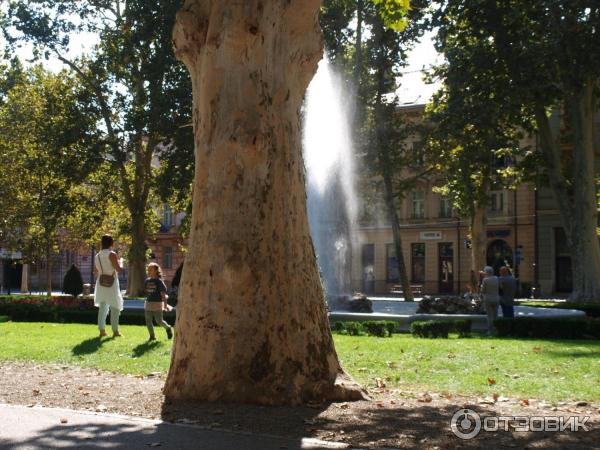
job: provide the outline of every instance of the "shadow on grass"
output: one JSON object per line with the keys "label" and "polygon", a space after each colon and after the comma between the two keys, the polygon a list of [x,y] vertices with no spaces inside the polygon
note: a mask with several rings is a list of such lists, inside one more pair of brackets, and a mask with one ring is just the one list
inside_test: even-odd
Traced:
{"label": "shadow on grass", "polygon": [[76,356],[90,354],[98,351],[103,344],[105,340],[103,340],[99,337],[95,337],[83,341],[80,343],[74,346],[72,350],[72,354]]}
{"label": "shadow on grass", "polygon": [[132,352],[132,356],[136,357],[140,357],[144,355],[146,353],[161,345],[158,341],[147,341],[134,347]]}

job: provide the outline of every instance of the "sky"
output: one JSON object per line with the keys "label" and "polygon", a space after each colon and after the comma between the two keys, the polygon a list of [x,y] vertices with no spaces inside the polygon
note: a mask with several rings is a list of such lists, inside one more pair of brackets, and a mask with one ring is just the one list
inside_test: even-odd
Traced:
{"label": "sky", "polygon": [[403,75],[401,81],[401,85],[397,92],[400,102],[404,104],[413,103],[427,103],[440,84],[435,83],[431,85],[427,85],[422,79],[423,75],[423,69],[429,69],[431,66],[442,62],[442,56],[437,53],[433,45],[433,33],[429,32],[423,36],[421,42],[408,54],[408,66],[402,71]]}

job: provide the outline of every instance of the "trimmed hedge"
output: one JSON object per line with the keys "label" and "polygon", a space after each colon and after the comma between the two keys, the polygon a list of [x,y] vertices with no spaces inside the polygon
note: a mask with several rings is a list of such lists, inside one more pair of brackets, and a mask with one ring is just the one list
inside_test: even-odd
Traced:
{"label": "trimmed hedge", "polygon": [[571,319],[557,318],[539,318],[524,317],[520,318],[499,318],[493,322],[499,336],[508,337],[542,338],[563,339],[600,339],[600,318],[575,318]]}
{"label": "trimmed hedge", "polygon": [[355,336],[366,334],[371,336],[382,337],[391,336],[396,332],[397,328],[396,322],[390,321],[374,321],[354,322],[352,321],[348,322],[336,321],[334,325],[333,329],[340,334],[345,334]]}
{"label": "trimmed hedge", "polygon": [[461,338],[466,337],[470,337],[472,320],[464,319],[466,320],[433,321],[435,320],[425,321],[416,321],[411,323],[411,332],[415,337],[432,338],[448,338],[448,334],[451,332],[457,332]]}

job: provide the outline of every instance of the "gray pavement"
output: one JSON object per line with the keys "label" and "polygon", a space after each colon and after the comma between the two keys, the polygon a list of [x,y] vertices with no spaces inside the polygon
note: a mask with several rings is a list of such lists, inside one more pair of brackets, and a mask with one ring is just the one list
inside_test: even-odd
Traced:
{"label": "gray pavement", "polygon": [[8,405],[0,405],[0,449],[16,449],[21,450],[58,448],[71,449],[141,449],[156,448],[167,449],[230,450],[311,449],[324,449],[349,448],[346,443],[332,443],[306,438],[290,438],[237,432],[204,428],[192,425],[167,423],[161,421],[106,414],[98,414],[62,409]]}

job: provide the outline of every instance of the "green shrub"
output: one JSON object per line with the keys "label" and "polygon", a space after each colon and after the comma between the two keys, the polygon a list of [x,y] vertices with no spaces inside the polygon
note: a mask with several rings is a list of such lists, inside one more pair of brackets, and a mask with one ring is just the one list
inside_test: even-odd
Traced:
{"label": "green shrub", "polygon": [[363,328],[359,322],[346,322],[345,324],[345,328],[347,332],[347,334],[352,336],[356,336],[360,335],[363,331]]}
{"label": "green shrub", "polygon": [[518,318],[503,318],[497,319],[494,323],[499,336],[504,336],[534,338],[569,339],[582,339],[589,336],[594,337],[598,331],[597,321],[595,319],[581,318],[566,319],[562,318],[545,318],[522,317]]}
{"label": "green shrub", "polygon": [[0,323],[6,322],[10,321],[10,317],[9,316],[1,315],[0,316]]}
{"label": "green shrub", "polygon": [[416,321],[411,324],[411,331],[413,335],[417,337],[432,338],[448,338],[448,334],[452,328],[452,324],[447,321],[435,321]]}
{"label": "green shrub", "polygon": [[[52,306],[57,302],[45,301],[30,302],[21,300],[12,302],[8,301],[0,301],[0,315],[5,315],[10,317],[13,322],[45,322],[97,324],[97,319],[98,309],[92,306],[88,308],[86,304],[84,307],[68,307]],[[137,325],[145,325],[145,319],[143,311],[123,311],[120,316],[119,322],[122,324]],[[170,323],[174,323],[175,317],[175,312],[164,313],[165,320]]]}
{"label": "green shrub", "polygon": [[600,339],[600,318],[589,318],[588,321],[587,334],[596,339]]}
{"label": "green shrub", "polygon": [[470,319],[466,319],[462,320],[455,320],[451,321],[452,327],[452,331],[457,332],[460,338],[467,338],[471,336],[471,332],[472,322]]}
{"label": "green shrub", "polygon": [[346,334],[347,332],[345,323],[341,321],[337,321],[334,323],[333,330],[341,334]]}
{"label": "green shrub", "polygon": [[368,335],[373,336],[382,337],[386,337],[387,334],[386,323],[382,321],[366,321],[362,323],[363,328]]}
{"label": "green shrub", "polygon": [[390,337],[395,333],[396,333],[397,328],[397,324],[396,322],[388,321],[384,323],[386,324],[385,325],[386,329]]}
{"label": "green shrub", "polygon": [[83,291],[83,279],[81,273],[77,267],[73,263],[70,269],[66,273],[63,280],[63,292],[75,297],[79,296]]}

